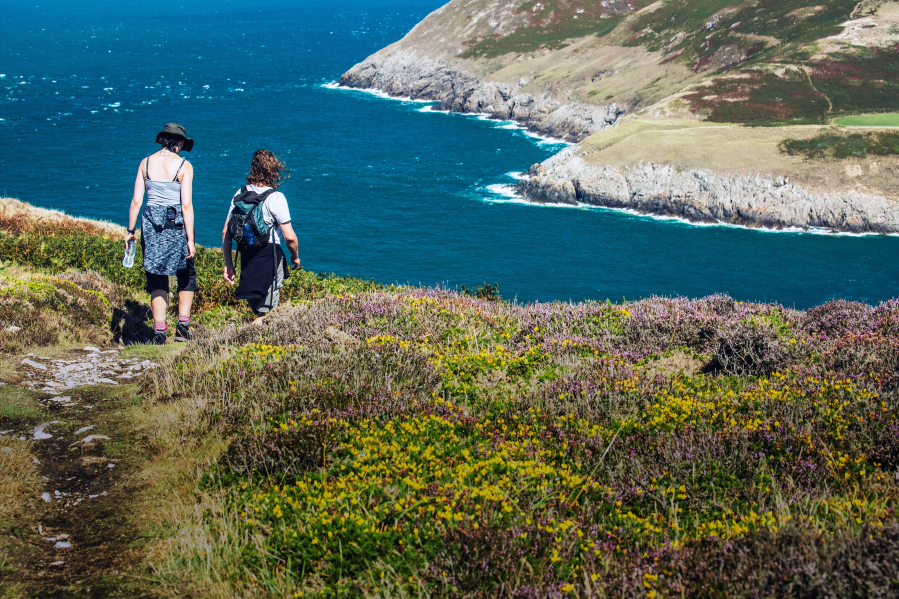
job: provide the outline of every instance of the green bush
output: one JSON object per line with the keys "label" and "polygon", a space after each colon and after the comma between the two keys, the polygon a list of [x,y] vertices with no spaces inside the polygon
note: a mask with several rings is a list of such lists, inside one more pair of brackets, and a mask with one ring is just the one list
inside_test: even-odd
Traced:
{"label": "green bush", "polygon": [[856,133],[846,135],[836,132],[829,132],[807,139],[786,139],[779,144],[779,148],[782,153],[794,156],[803,156],[814,159],[829,158],[844,159],[853,157],[864,158],[870,154],[880,156],[899,155],[899,133],[886,132]]}

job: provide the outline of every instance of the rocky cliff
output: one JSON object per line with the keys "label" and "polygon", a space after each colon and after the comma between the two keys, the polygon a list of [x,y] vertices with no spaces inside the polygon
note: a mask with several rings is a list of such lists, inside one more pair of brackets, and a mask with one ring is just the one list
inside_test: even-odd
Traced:
{"label": "rocky cliff", "polygon": [[643,163],[624,168],[591,164],[576,155],[577,147],[563,151],[541,164],[534,164],[528,172],[529,177],[519,184],[518,191],[528,200],[541,203],[581,204],[638,211],[647,214],[678,217],[697,222],[718,222],[777,229],[794,227],[807,229],[815,227],[845,232],[899,234],[899,204],[885,197],[854,192],[818,193],[790,183],[786,177],[754,176],[715,172],[699,169],[678,169],[671,166]]}
{"label": "rocky cliff", "polygon": [[340,78],[339,85],[360,89],[377,89],[396,97],[409,97],[413,99],[438,101],[436,109],[454,112],[486,114],[494,119],[516,121],[539,135],[572,141],[579,141],[598,131],[616,124],[625,111],[615,103],[599,106],[568,99],[548,91],[537,94],[520,90],[526,84],[523,79],[515,86],[500,82],[483,80],[457,63],[453,64],[409,51],[398,49],[385,55],[375,54],[351,69]]}

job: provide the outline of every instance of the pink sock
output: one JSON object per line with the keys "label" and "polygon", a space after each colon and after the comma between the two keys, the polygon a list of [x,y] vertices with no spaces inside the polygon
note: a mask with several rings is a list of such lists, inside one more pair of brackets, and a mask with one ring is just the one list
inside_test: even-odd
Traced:
{"label": "pink sock", "polygon": [[154,321],[154,329],[159,332],[167,332],[168,329],[165,321],[164,320],[162,321]]}
{"label": "pink sock", "polygon": [[186,315],[181,315],[179,312],[179,316],[178,319],[179,323],[188,324],[190,323],[191,317],[190,315],[184,316]]}

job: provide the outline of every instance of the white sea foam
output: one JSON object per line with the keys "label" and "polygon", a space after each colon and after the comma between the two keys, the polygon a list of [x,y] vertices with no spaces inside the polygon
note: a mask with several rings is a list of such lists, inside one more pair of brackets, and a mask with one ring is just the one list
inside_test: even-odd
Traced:
{"label": "white sea foam", "polygon": [[521,198],[515,189],[514,186],[506,184],[492,184],[486,186],[486,189],[493,194],[509,200],[516,200]]}
{"label": "white sea foam", "polygon": [[[508,204],[518,204],[538,208],[559,208],[591,211],[620,213],[635,217],[670,222],[693,227],[718,227],[740,229],[766,233],[787,233],[855,237],[884,236],[879,233],[858,233],[837,231],[816,227],[805,229],[798,227],[789,227],[780,229],[765,227],[752,227],[719,221],[715,222],[696,222],[681,217],[650,214],[644,213],[628,208],[621,208],[597,206],[581,203],[574,204],[560,203],[540,203],[527,200],[516,191],[514,185],[504,184],[491,184],[482,189],[490,194],[479,198],[485,203]],[[515,179],[526,179],[527,175],[511,172],[505,175]],[[885,236],[899,237],[899,234],[886,234]]]}
{"label": "white sea foam", "polygon": [[328,89],[357,92],[373,95],[380,98],[400,101],[404,102],[425,103],[431,103],[435,101],[420,99],[416,99],[406,96],[402,97],[392,96],[379,89],[373,88],[355,88],[347,86],[342,86],[335,81],[323,84],[321,86]]}
{"label": "white sea foam", "polygon": [[561,145],[570,146],[574,145],[574,144],[565,140],[560,139],[542,135],[526,130],[524,132],[527,136],[535,138],[539,140],[537,143],[545,145]]}
{"label": "white sea foam", "polygon": [[462,116],[475,118],[484,121],[492,121],[498,123],[496,128],[515,130],[520,130],[526,135],[536,140],[538,145],[561,145],[570,146],[574,144],[563,140],[544,136],[528,131],[523,126],[512,121],[498,121],[487,113],[455,113],[445,110],[438,110],[433,107],[439,102],[431,100],[415,99],[407,96],[403,97],[391,96],[379,89],[373,88],[354,88],[340,85],[335,81],[321,84],[322,88],[365,93],[381,98],[405,102],[422,103],[426,105],[419,109],[419,112]]}

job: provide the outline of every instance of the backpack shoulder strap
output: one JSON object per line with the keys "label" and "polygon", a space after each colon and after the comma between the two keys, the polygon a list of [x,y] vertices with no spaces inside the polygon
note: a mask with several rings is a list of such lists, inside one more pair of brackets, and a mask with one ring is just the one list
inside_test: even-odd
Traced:
{"label": "backpack shoulder strap", "polygon": [[273,188],[268,190],[267,190],[261,194],[259,194],[261,201],[265,201],[269,196],[277,191],[277,190]]}

